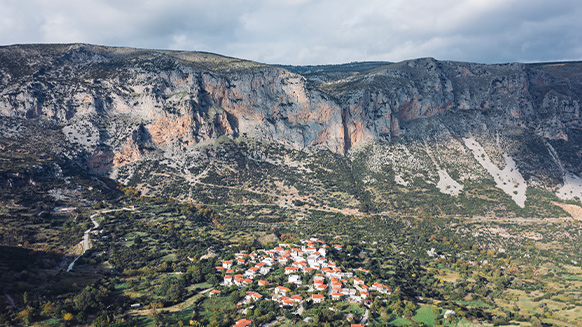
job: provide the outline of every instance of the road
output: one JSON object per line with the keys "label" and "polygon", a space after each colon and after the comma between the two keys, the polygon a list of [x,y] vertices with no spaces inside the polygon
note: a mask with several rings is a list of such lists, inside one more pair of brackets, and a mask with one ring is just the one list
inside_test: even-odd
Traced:
{"label": "road", "polygon": [[263,324],[262,327],[268,327],[272,326],[278,322],[284,319],[284,317],[282,316],[277,317],[275,320],[274,320],[270,322],[266,323]]}
{"label": "road", "polygon": [[365,325],[367,322],[369,318],[369,309],[366,309],[366,310],[360,322],[360,324]]}
{"label": "road", "polygon": [[8,300],[13,308],[17,309],[17,306],[16,306],[14,301],[10,295],[5,292],[3,293],[4,295]]}
{"label": "road", "polygon": [[94,218],[99,215],[99,214],[125,210],[126,211],[132,211],[136,209],[134,208],[129,208],[123,207],[125,208],[117,209],[101,210],[91,215],[90,218],[94,226],[85,231],[84,233],[82,242],[83,246],[83,250],[81,254],[82,255],[77,256],[69,265],[66,271],[69,272],[73,269],[74,265],[79,258],[90,248],[89,239],[90,232],[94,229],[98,229],[99,225],[95,220]]}

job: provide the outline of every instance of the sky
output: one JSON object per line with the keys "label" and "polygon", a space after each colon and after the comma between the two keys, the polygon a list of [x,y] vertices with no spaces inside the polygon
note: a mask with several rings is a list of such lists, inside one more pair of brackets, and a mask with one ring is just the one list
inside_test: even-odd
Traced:
{"label": "sky", "polygon": [[143,48],[205,51],[272,64],[314,65],[363,61],[399,61],[423,57],[432,57],[436,59],[488,63],[557,61],[582,60],[582,1],[575,0],[305,0],[95,0],[0,0],[0,45],[31,43],[85,43]]}

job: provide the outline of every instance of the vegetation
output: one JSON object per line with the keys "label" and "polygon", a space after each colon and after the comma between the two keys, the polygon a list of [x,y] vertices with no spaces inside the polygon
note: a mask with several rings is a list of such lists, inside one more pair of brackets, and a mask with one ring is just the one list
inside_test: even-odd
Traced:
{"label": "vegetation", "polygon": [[[256,324],[338,326],[367,319],[369,325],[449,326],[460,325],[581,325],[582,259],[579,249],[582,227],[577,220],[569,218],[555,203],[566,204],[548,191],[528,187],[526,207],[520,208],[488,178],[479,183],[465,179],[462,193],[455,197],[442,193],[435,185],[435,176],[423,165],[411,168],[408,177],[392,163],[399,159],[382,157],[384,143],[374,143],[343,156],[324,150],[302,151],[241,138],[235,140],[223,139],[198,150],[203,154],[191,162],[187,172],[169,165],[154,154],[135,167],[138,172],[125,187],[101,176],[89,174],[76,163],[37,148],[5,140],[0,157],[0,287],[0,323],[8,326],[31,325],[155,326],[170,325],[199,325],[228,326],[245,317]],[[342,246],[343,251],[329,251],[329,258],[345,271],[349,271],[369,285],[380,281],[391,288],[390,295],[372,291],[371,302],[325,301],[322,305],[308,302],[285,308],[269,298],[275,283],[289,287],[292,294],[310,298],[308,288],[288,284],[283,268],[275,264],[267,279],[271,286],[221,286],[225,272],[215,269],[238,252],[265,250],[281,243],[294,244],[313,237]],[[427,150],[404,138],[393,142],[402,142],[413,155],[426,164],[430,159]],[[454,178],[468,174],[464,165],[445,166]],[[91,249],[83,253],[81,241],[86,230],[90,230]],[[259,292],[264,300],[243,302],[247,291]],[[396,182],[396,174],[410,181],[406,187]],[[186,172],[196,177],[196,184],[186,180]],[[66,267],[80,255],[71,272]],[[220,296],[210,296],[210,290],[221,290]],[[314,277],[304,274],[307,285]],[[163,170],[169,178],[161,178],[158,172]],[[141,196],[147,190],[154,196]],[[94,229],[92,219],[100,225]]]}

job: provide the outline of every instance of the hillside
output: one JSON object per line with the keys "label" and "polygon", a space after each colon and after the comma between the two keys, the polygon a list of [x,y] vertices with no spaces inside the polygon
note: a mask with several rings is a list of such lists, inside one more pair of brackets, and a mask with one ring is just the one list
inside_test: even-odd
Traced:
{"label": "hillside", "polygon": [[[206,53],[144,50],[83,45],[30,45],[1,47],[0,113],[24,126],[38,120],[49,122],[59,129],[68,147],[60,154],[92,172],[103,174],[150,195],[166,194],[203,203],[234,203],[238,202],[277,203],[284,207],[300,201],[310,206],[350,212],[367,211],[414,214],[453,215],[564,216],[568,214],[554,204],[582,198],[580,122],[579,118],[582,63],[485,65],[420,59],[397,63],[380,62],[286,68],[305,74],[305,78],[282,68]],[[4,137],[22,138],[16,129],[7,129]]]}
{"label": "hillside", "polygon": [[[399,62],[360,62],[338,65],[304,66],[269,65],[209,53],[105,47],[84,44],[0,46],[0,288],[0,324],[21,325],[42,324],[141,326],[190,324],[229,326],[242,317],[276,325],[319,325],[366,321],[370,325],[415,325],[492,324],[576,326],[581,320],[582,258],[579,250],[582,189],[582,142],[580,110],[582,99],[582,62],[490,65],[420,59]],[[272,285],[229,285],[223,262],[245,257],[236,274],[252,274],[264,266],[260,258],[280,259],[279,243],[294,248],[311,248],[312,238],[332,248],[322,262],[338,276],[326,276],[330,289],[317,294],[328,296],[321,306],[309,301],[316,286],[313,270],[300,270],[301,286],[288,281],[285,266],[309,257],[296,251],[291,262],[280,261],[265,277]],[[370,286],[380,283],[367,299],[350,293],[357,277]],[[273,283],[284,285],[303,300],[288,308]],[[332,283],[340,283],[353,302],[332,299]],[[244,302],[248,291],[255,300]]]}

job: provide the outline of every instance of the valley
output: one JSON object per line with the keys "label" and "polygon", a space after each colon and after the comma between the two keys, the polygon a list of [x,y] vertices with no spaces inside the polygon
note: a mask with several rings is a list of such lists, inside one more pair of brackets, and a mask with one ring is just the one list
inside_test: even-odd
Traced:
{"label": "valley", "polygon": [[580,98],[581,63],[488,65],[418,59],[398,63],[378,62],[315,66],[273,66],[208,53],[117,48],[76,44],[0,46],[0,324],[8,326],[229,326],[250,320],[254,326],[341,326],[361,323],[370,326],[577,326],[582,324],[582,238]]}

